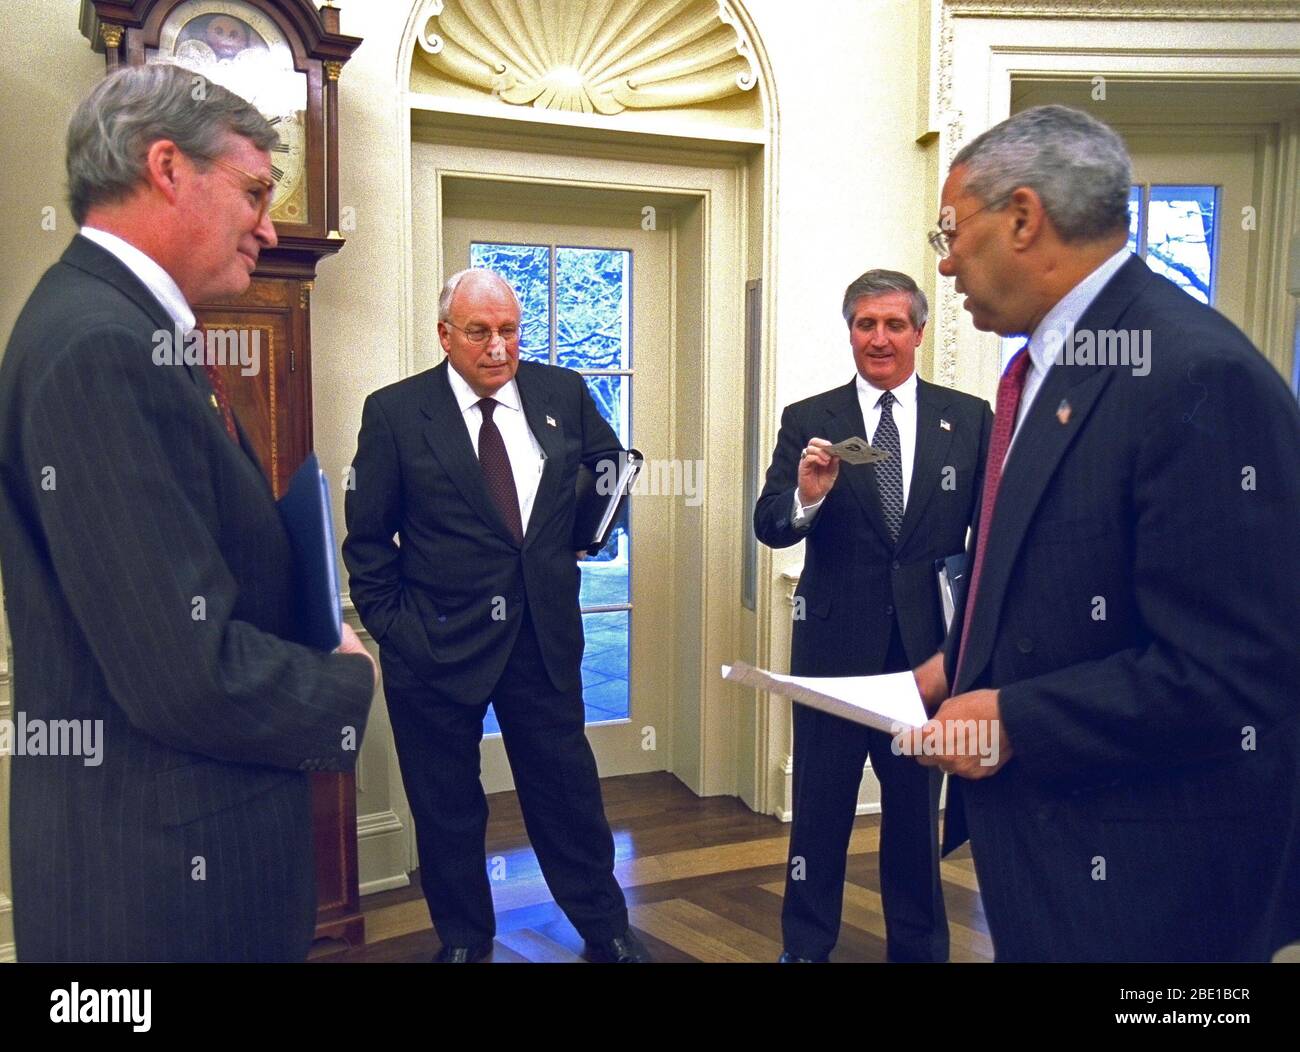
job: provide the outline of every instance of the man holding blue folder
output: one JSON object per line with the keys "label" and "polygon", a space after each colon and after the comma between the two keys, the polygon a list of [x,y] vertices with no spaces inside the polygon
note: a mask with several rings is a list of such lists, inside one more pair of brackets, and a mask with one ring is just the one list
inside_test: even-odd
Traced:
{"label": "man holding blue folder", "polygon": [[196,328],[192,305],[243,293],[261,250],[277,243],[267,212],[274,131],[252,106],[214,84],[196,101],[190,74],[169,65],[117,70],[98,85],[71,120],[67,159],[71,211],[82,230],[41,280],[17,321],[0,369],[0,546],[13,639],[15,712],[29,724],[99,726],[103,762],[77,755],[26,755],[13,758],[11,839],[16,949],[21,961],[228,961],[305,959],[316,920],[309,770],[349,770],[355,763],[375,684],[373,665],[350,629],[338,654],[300,644],[291,547],[273,497],[238,428],[214,364],[159,365],[153,356],[160,339]]}

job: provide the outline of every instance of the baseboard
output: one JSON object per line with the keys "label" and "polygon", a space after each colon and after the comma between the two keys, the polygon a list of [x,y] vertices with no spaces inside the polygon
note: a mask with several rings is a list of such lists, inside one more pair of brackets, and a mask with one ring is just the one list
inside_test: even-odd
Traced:
{"label": "baseboard", "polygon": [[399,874],[367,882],[359,886],[359,892],[361,897],[382,892],[410,886],[410,879],[408,874]]}
{"label": "baseboard", "polygon": [[[859,816],[880,813],[880,786],[868,760],[863,769],[855,815]],[[780,768],[783,784],[782,801],[775,812],[775,816],[781,821],[787,823],[792,821],[793,797],[793,759],[791,754],[786,754]]]}

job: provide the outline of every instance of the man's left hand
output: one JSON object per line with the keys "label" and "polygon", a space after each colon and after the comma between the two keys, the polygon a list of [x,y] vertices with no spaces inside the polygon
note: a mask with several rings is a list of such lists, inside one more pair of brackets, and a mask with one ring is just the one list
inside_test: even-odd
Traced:
{"label": "man's left hand", "polygon": [[984,689],[957,695],[943,702],[933,718],[921,727],[901,734],[898,741],[899,749],[904,755],[913,755],[923,766],[937,766],[947,773],[973,780],[987,777],[997,772],[1012,757],[1012,747],[1000,717],[999,691]]}

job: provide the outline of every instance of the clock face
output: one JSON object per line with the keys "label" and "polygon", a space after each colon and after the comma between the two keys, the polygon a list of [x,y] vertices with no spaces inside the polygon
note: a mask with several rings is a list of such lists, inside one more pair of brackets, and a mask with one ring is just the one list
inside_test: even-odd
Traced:
{"label": "clock face", "polygon": [[187,68],[247,99],[267,118],[281,138],[271,152],[272,173],[276,186],[270,211],[272,220],[280,224],[306,224],[310,218],[306,171],[307,123],[307,75],[294,69],[292,50],[279,26],[263,11],[241,0],[185,0],[169,14],[162,28],[158,49],[147,52],[147,62],[170,62]]}

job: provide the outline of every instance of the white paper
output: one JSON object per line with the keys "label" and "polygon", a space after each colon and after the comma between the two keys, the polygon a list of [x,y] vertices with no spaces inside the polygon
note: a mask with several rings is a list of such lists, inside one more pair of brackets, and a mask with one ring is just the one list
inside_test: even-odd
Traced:
{"label": "white paper", "polygon": [[724,679],[784,696],[817,709],[890,734],[895,734],[905,728],[922,726],[928,719],[912,671],[870,676],[848,677],[799,677],[777,674],[738,662],[732,666],[721,666]]}

